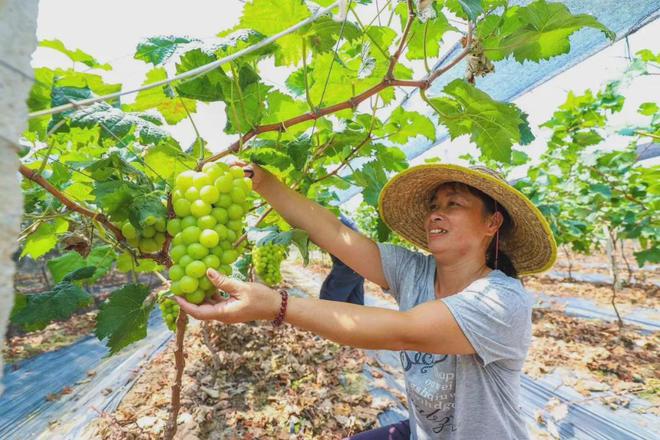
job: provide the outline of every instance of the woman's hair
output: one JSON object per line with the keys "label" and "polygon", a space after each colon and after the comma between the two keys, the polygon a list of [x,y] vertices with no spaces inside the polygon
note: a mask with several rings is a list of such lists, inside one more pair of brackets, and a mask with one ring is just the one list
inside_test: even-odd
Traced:
{"label": "woman's hair", "polygon": [[[502,214],[504,219],[499,231],[500,240],[510,234],[512,227],[512,221],[507,211],[492,198],[483,192],[469,185],[459,182],[445,182],[439,186],[433,193],[433,197],[438,189],[443,186],[447,186],[455,190],[462,189],[466,190],[477,197],[482,200],[484,208],[484,216],[492,215],[497,210]],[[501,249],[500,248],[497,257],[497,269],[503,272],[508,276],[518,279],[518,273],[509,257]],[[492,269],[495,269],[495,257],[496,239],[494,236],[486,250],[486,265]]]}

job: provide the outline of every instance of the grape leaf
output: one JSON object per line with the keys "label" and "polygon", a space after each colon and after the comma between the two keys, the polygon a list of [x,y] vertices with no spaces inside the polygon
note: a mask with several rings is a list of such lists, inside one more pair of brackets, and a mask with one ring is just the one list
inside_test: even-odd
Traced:
{"label": "grape leaf", "polygon": [[138,230],[142,230],[146,225],[145,220],[151,216],[158,218],[167,218],[167,210],[162,201],[164,198],[161,193],[155,192],[151,193],[141,194],[135,197],[128,208],[128,217],[130,221]]}
{"label": "grape leaf", "polygon": [[199,40],[178,36],[157,36],[148,38],[138,44],[134,58],[145,62],[154,64],[156,66],[162,64],[170,58],[180,47]]}
{"label": "grape leaf", "polygon": [[142,284],[128,284],[111,293],[109,299],[100,306],[95,332],[96,337],[103,342],[107,337],[107,345],[110,350],[110,354],[114,354],[132,343],[142,339],[147,336],[147,327],[149,315],[154,303],[147,305],[143,303],[149,294],[149,288]]}
{"label": "grape leaf", "polygon": [[169,134],[164,130],[153,123],[141,117],[141,113],[126,113],[119,109],[112,107],[104,102],[99,102],[73,112],[69,116],[69,126],[84,128],[99,127],[104,137],[121,138],[134,131],[136,136],[142,144],[146,145],[157,144],[166,140],[173,141]]}
{"label": "grape leaf", "polygon": [[[282,0],[275,2],[268,0],[256,0],[245,4],[239,27],[253,29],[267,36],[272,36],[298,23],[311,15],[310,11],[304,2],[297,0]],[[275,66],[296,65],[302,57],[302,38],[299,33],[293,33],[276,40],[280,48],[275,54]]]}
{"label": "grape leaf", "polygon": [[174,177],[185,170],[193,169],[196,165],[194,160],[182,152],[178,145],[174,145],[167,143],[162,143],[155,146],[149,147],[144,154],[144,161],[148,166],[145,172],[153,177],[157,174],[166,180],[172,185]]}
{"label": "grape leaf", "polygon": [[[422,22],[419,18],[415,18],[410,30],[410,38],[407,47],[406,58],[410,60],[424,59],[424,46],[426,42],[426,57],[438,57],[440,46],[444,34],[451,30],[457,30],[454,26],[450,25],[447,19],[438,6],[434,4],[435,14],[435,18]],[[407,22],[408,14],[408,9],[406,3],[400,3],[395,10],[398,14],[400,18],[402,30]]]}
{"label": "grape leaf", "polygon": [[[211,102],[223,100],[225,98],[223,86],[231,82],[230,79],[221,67],[220,67],[207,72],[193,79],[186,79],[175,84],[175,88],[180,96],[205,102]],[[179,61],[176,65],[176,73],[180,74],[194,69],[210,63],[218,59],[213,53],[209,53],[198,48],[186,52],[180,57]]]}
{"label": "grape leaf", "polygon": [[39,46],[54,49],[64,54],[73,61],[82,63],[91,68],[96,68],[104,70],[112,70],[112,67],[106,63],[102,64],[89,54],[79,49],[74,51],[67,49],[61,41],[57,39],[51,40],[44,40],[39,43]]}
{"label": "grape leaf", "polygon": [[47,266],[52,276],[54,282],[58,283],[63,280],[66,275],[76,270],[87,266],[85,259],[78,253],[73,251],[64,254],[47,262]]}
{"label": "grape leaf", "polygon": [[349,21],[336,21],[330,17],[326,16],[323,16],[299,31],[303,33],[309,47],[315,52],[322,53],[334,50],[340,35],[343,41],[351,41],[359,38],[362,34],[358,27]]}
{"label": "grape leaf", "polygon": [[660,249],[657,247],[652,247],[652,248],[636,252],[633,253],[640,268],[647,263],[655,264],[660,263]]}
{"label": "grape leaf", "polygon": [[349,178],[358,186],[364,188],[362,193],[364,201],[375,207],[378,205],[378,198],[383,187],[388,180],[382,165],[377,159],[366,163],[358,170],[353,173]]}
{"label": "grape leaf", "polygon": [[27,331],[33,331],[42,329],[47,326],[50,322],[58,320],[67,320],[77,309],[90,305],[93,301],[92,296],[83,289],[72,282],[91,277],[94,272],[94,267],[84,267],[69,274],[50,291],[41,294],[27,295],[24,299],[25,305],[15,312],[12,317],[12,321]]}
{"label": "grape leaf", "polygon": [[93,248],[87,257],[86,262],[87,266],[92,266],[96,268],[95,272],[91,278],[91,282],[96,282],[106,274],[108,273],[116,259],[116,254],[111,245],[103,245],[101,246],[97,246]]}
{"label": "grape leaf", "polygon": [[[223,58],[246,48],[253,46],[266,38],[263,34],[252,29],[231,29],[218,35],[224,38],[218,43],[213,45],[214,51],[219,58]],[[271,44],[245,55],[241,56],[242,62],[259,60],[274,53],[278,47],[273,44]]]}
{"label": "grape leaf", "polygon": [[116,180],[111,180],[104,182],[96,182],[92,193],[95,197],[95,203],[106,213],[114,219],[119,221],[127,219],[128,214],[126,207],[130,205],[136,196],[141,194],[140,188],[131,182]]}
{"label": "grape leaf", "polygon": [[304,261],[304,265],[307,265],[309,261],[309,235],[306,231],[299,229],[291,229],[284,231],[275,226],[269,226],[271,227],[257,229],[262,232],[270,232],[258,240],[256,244],[258,246],[263,246],[267,244],[274,244],[283,246],[287,249],[293,242],[298,248]]}
{"label": "grape leaf", "polygon": [[28,236],[20,256],[21,258],[27,255],[36,260],[54,248],[58,241],[57,236],[63,234],[68,230],[69,224],[65,219],[59,217],[51,221],[43,223],[41,223],[35,231]]}
{"label": "grape leaf", "polygon": [[431,103],[439,113],[439,121],[447,127],[452,139],[469,133],[471,139],[481,150],[486,157],[503,162],[509,162],[511,157],[511,146],[515,143],[519,143],[521,138],[520,128],[524,121],[519,110],[512,104],[495,101],[489,95],[464,81],[459,79],[449,83],[443,90],[447,97],[431,99]]}
{"label": "grape leaf", "polygon": [[[482,0],[445,0],[445,6],[460,18],[468,19],[471,21],[475,21],[480,14],[484,11],[482,4]],[[500,0],[499,3],[505,3]],[[489,2],[493,4],[492,0]]]}
{"label": "grape leaf", "polygon": [[[196,101],[186,98],[181,98],[174,96],[170,96],[165,91],[170,89],[168,85],[141,91],[137,94],[136,101],[132,104],[123,106],[125,111],[137,112],[152,109],[157,109],[168,124],[174,125],[186,118],[188,113],[195,113],[197,109]],[[167,79],[167,71],[163,68],[154,68],[148,72],[144,85]]]}
{"label": "grape leaf", "polygon": [[591,15],[585,14],[572,15],[566,5],[559,3],[549,3],[544,0],[537,0],[526,6],[515,6],[507,10],[503,18],[493,15],[486,18],[477,28],[477,32],[484,46],[486,55],[493,60],[501,60],[512,54],[518,62],[546,60],[570,51],[570,36],[575,32],[587,26],[599,30],[613,42],[617,36]]}
{"label": "grape leaf", "polygon": [[378,137],[385,136],[392,142],[400,144],[406,144],[410,138],[413,138],[419,135],[423,136],[430,141],[434,141],[436,136],[435,131],[435,127],[433,123],[430,119],[415,111],[406,111],[401,107],[397,107],[391,114],[388,121],[382,129],[375,131]]}

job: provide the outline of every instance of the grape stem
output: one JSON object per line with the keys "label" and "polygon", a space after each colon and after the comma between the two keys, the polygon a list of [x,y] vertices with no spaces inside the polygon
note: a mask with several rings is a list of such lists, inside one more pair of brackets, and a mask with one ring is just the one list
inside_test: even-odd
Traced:
{"label": "grape stem", "polygon": [[188,319],[186,313],[180,310],[176,325],[177,325],[176,332],[175,364],[176,370],[175,384],[171,387],[171,408],[170,417],[167,424],[164,438],[167,440],[172,440],[177,430],[177,420],[180,407],[180,401],[182,377],[185,366],[185,361],[183,347],[185,332]]}

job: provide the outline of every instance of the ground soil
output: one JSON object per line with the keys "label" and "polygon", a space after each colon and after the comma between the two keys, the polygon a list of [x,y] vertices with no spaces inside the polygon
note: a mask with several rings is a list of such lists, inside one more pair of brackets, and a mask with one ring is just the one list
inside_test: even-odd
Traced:
{"label": "ground soil", "polygon": [[[209,330],[209,344],[217,354],[215,361],[204,341],[203,326],[193,329],[186,339],[187,362],[183,383],[182,401],[177,438],[194,439],[298,439],[337,439],[375,426],[377,414],[386,408],[373,405],[361,372],[366,359],[360,350],[343,347],[288,326],[274,331],[269,324],[225,326],[215,323]],[[105,439],[143,439],[160,438],[168,415],[172,379],[174,374],[173,352],[171,347],[152,361],[151,368],[140,378],[115,412],[100,419],[96,427],[99,436]]]}

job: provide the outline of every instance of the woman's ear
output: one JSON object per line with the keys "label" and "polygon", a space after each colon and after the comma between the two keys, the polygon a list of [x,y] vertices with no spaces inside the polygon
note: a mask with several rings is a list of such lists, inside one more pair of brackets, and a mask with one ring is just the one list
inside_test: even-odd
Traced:
{"label": "woman's ear", "polygon": [[502,225],[504,221],[504,218],[501,212],[497,211],[491,215],[488,222],[488,227],[493,236]]}

